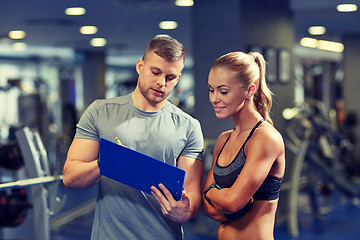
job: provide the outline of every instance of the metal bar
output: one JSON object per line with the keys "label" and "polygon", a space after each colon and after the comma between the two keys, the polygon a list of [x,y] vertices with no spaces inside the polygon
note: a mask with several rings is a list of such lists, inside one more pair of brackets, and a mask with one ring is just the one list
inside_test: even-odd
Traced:
{"label": "metal bar", "polygon": [[60,176],[48,176],[31,178],[19,180],[12,182],[4,183],[0,184],[0,190],[11,189],[24,187],[47,183],[52,182],[63,179],[63,175],[58,175]]}

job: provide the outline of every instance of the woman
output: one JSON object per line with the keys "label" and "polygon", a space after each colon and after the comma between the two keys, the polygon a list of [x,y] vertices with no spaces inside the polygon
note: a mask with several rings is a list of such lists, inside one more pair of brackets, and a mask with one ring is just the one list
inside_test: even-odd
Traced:
{"label": "woman", "polygon": [[273,239],[273,232],[280,187],[285,169],[285,150],[282,136],[274,127],[269,115],[272,103],[272,94],[266,85],[265,76],[265,61],[262,55],[258,53],[231,52],[217,59],[212,66],[208,77],[209,98],[214,108],[217,117],[223,119],[232,117],[235,125],[234,129],[222,133],[218,138],[214,149],[212,166],[205,180],[203,188],[203,206],[205,214],[217,221],[221,222],[218,232],[218,240],[245,239]]}

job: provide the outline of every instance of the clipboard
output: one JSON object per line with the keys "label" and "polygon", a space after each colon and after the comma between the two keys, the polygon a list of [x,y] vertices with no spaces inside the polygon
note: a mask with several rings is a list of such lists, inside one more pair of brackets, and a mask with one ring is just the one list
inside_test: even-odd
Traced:
{"label": "clipboard", "polygon": [[151,194],[151,186],[157,187],[160,182],[171,192],[175,200],[180,201],[185,177],[185,170],[179,168],[139,152],[112,142],[106,139],[102,138],[100,140],[100,173],[105,176],[139,190]]}

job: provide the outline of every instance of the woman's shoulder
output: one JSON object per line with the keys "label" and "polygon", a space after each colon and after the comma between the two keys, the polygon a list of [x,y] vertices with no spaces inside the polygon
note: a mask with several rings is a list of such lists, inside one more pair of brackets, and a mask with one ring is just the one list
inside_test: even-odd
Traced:
{"label": "woman's shoulder", "polygon": [[284,144],[282,135],[281,134],[273,125],[267,122],[262,123],[255,133],[253,139],[254,140],[257,142],[266,142],[268,146],[273,144],[276,145],[281,146]]}
{"label": "woman's shoulder", "polygon": [[283,156],[285,152],[285,147],[283,139],[280,133],[269,123],[265,124],[261,124],[262,126],[257,129],[254,134],[249,140],[245,147],[245,152],[247,157],[254,156],[258,156],[254,159],[267,159],[271,161],[277,160],[279,156]]}

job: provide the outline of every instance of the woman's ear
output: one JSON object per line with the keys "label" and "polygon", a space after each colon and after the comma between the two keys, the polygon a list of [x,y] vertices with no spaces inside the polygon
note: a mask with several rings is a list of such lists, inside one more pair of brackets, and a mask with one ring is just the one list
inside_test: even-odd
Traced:
{"label": "woman's ear", "polygon": [[255,84],[251,84],[248,89],[247,98],[249,99],[255,94],[256,88]]}

